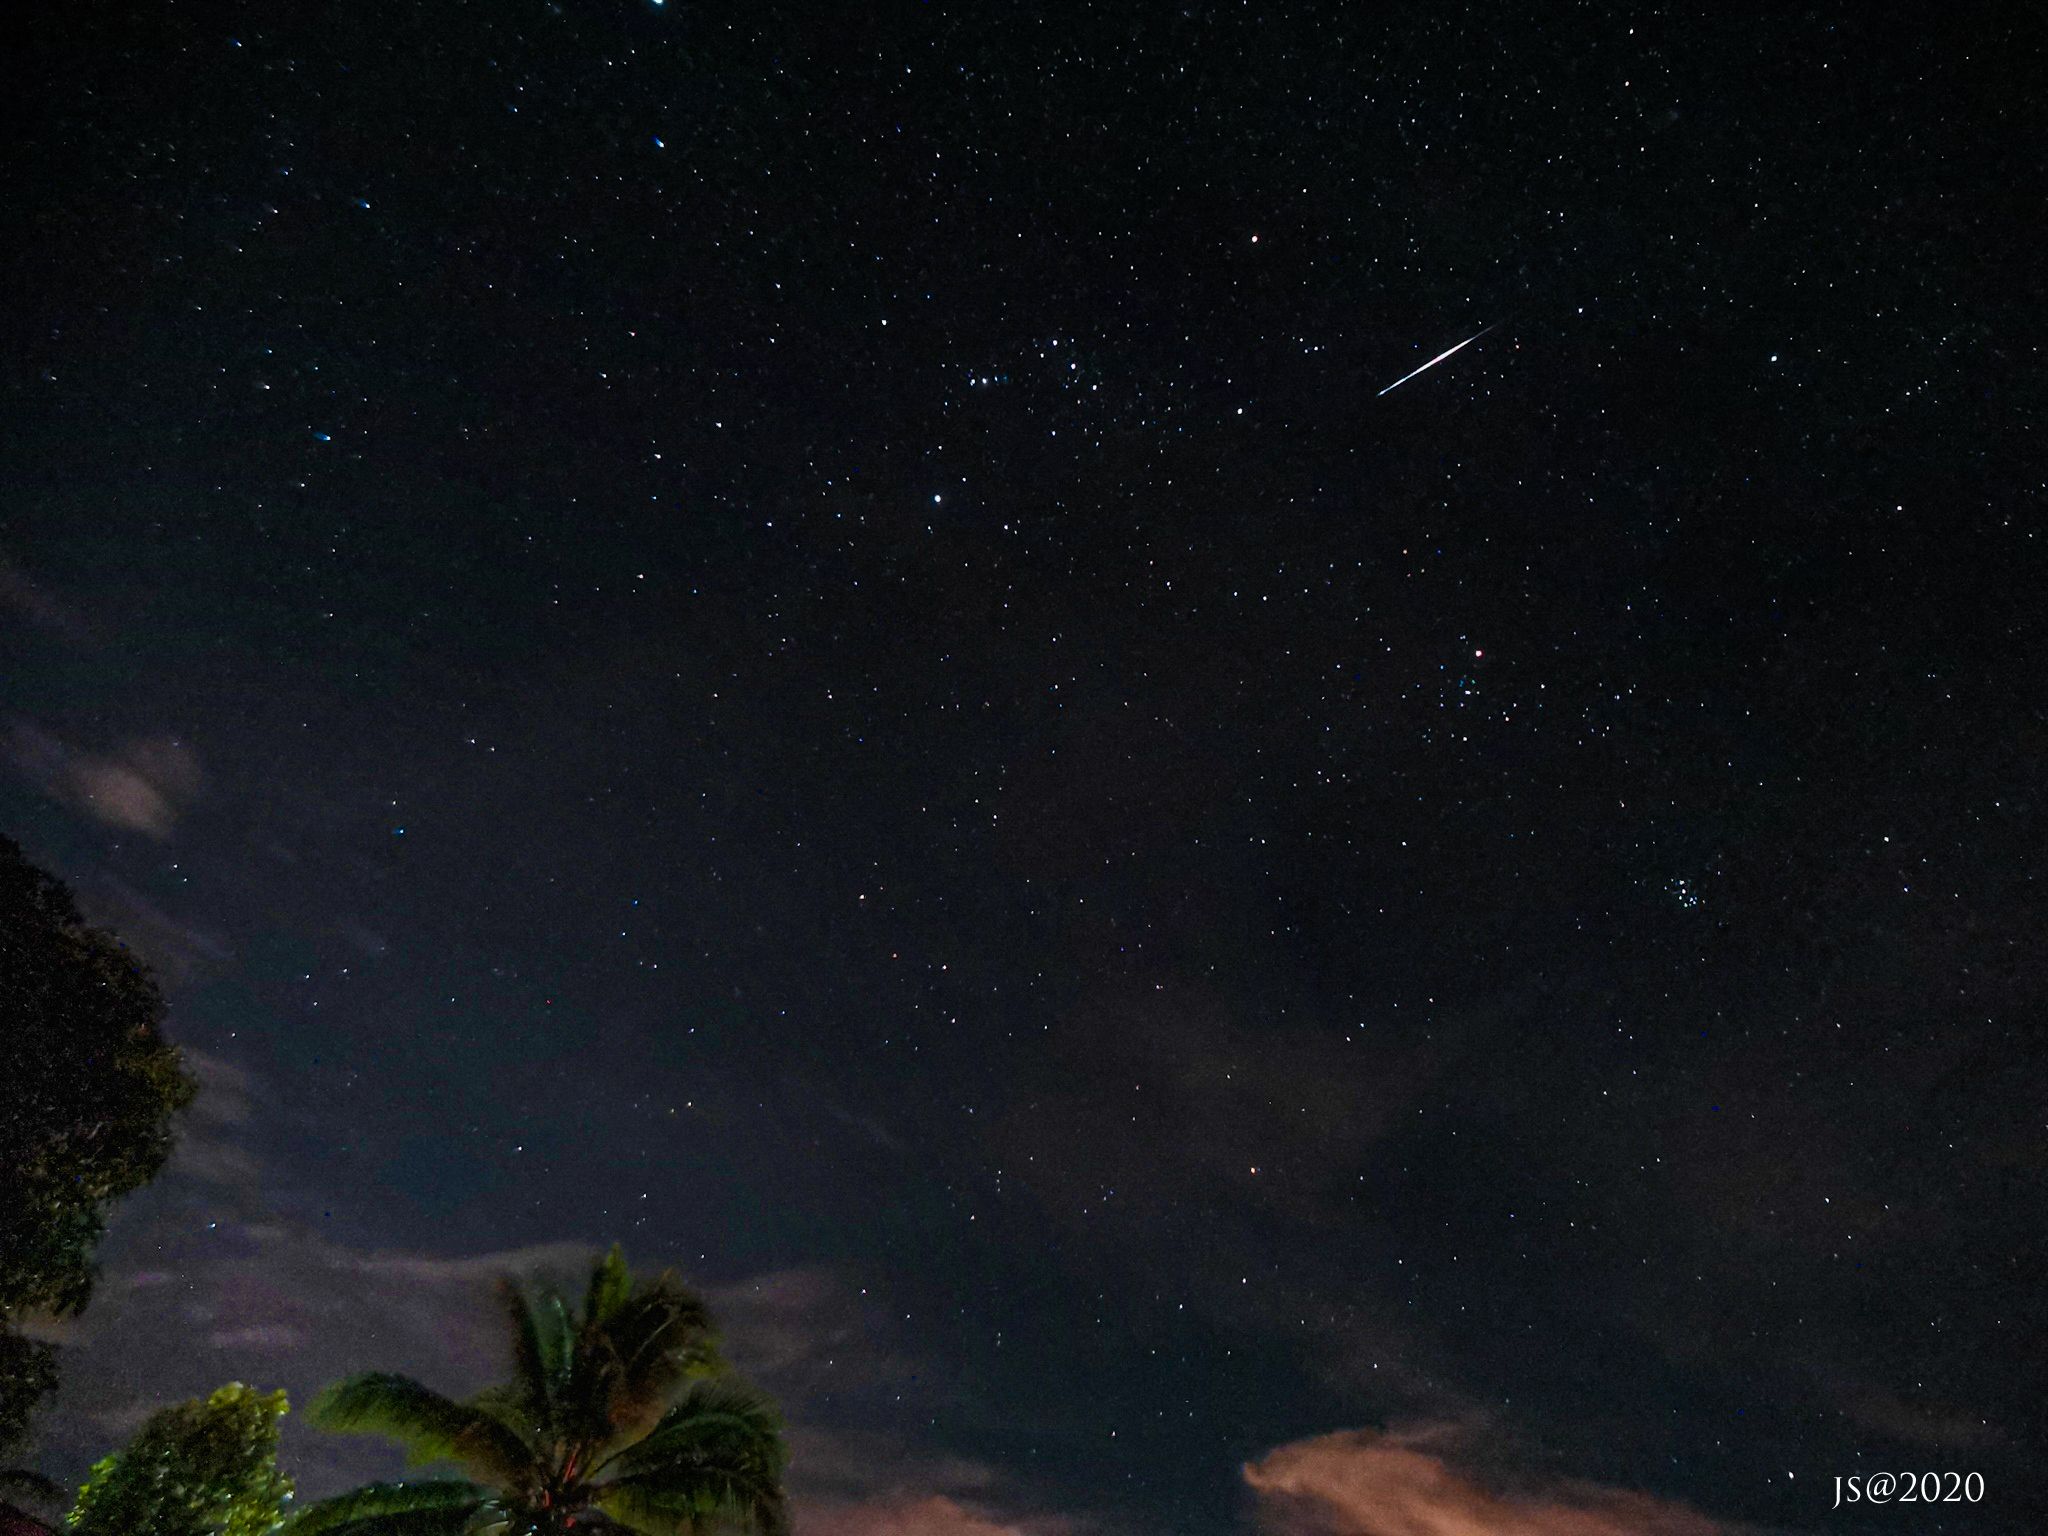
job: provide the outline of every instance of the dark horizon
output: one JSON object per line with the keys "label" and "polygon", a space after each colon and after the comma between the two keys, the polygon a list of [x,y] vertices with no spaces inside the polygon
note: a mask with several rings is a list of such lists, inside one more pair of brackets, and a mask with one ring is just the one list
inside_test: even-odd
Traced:
{"label": "dark horizon", "polygon": [[[2038,22],[1967,5],[1910,29],[1860,9],[1454,13],[1428,8],[561,5],[32,8],[19,52],[0,465],[0,826],[157,969],[203,1087],[168,1173],[117,1208],[40,1456],[73,1478],[156,1405],[238,1378],[304,1398],[339,1372],[387,1366],[473,1388],[493,1367],[475,1296],[492,1273],[623,1244],[636,1265],[682,1269],[728,1321],[733,1355],[790,1409],[799,1536],[1185,1535],[1450,1533],[2023,1532],[2039,1529],[2043,1001]],[[1980,1471],[1981,1504],[1834,1510],[1837,1476]],[[292,1419],[283,1461],[315,1493],[382,1461]]]}

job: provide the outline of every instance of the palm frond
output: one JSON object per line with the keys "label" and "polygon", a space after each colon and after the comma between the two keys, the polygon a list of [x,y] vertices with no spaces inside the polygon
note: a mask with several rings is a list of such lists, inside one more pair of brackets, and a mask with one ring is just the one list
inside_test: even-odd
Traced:
{"label": "palm frond", "polygon": [[787,1521],[780,1485],[787,1457],[780,1414],[763,1394],[735,1377],[693,1380],[647,1436],[622,1451],[611,1464],[612,1477],[599,1488],[594,1501],[623,1522],[665,1536],[671,1531],[697,1533],[718,1524],[733,1524],[765,1536],[779,1536]]}
{"label": "palm frond", "polygon": [[[408,1513],[373,1516],[339,1525],[322,1527],[320,1536],[507,1536],[509,1523],[501,1516],[479,1525],[477,1516],[465,1517],[461,1511],[419,1511]],[[280,1528],[278,1536],[294,1536],[295,1528],[288,1525]]]}
{"label": "palm frond", "polygon": [[593,1266],[586,1294],[583,1317],[585,1323],[601,1326],[609,1322],[631,1294],[631,1277],[621,1247],[616,1244]]}
{"label": "palm frond", "polygon": [[787,1535],[787,1514],[780,1485],[786,1463],[781,1418],[766,1397],[724,1371],[706,1303],[671,1272],[636,1286],[617,1247],[594,1262],[576,1316],[558,1290],[543,1284],[504,1283],[499,1302],[513,1334],[514,1379],[460,1403],[404,1376],[371,1373],[340,1382],[317,1399],[308,1415],[321,1428],[383,1435],[400,1443],[415,1461],[457,1461],[483,1484],[448,1480],[379,1485],[309,1507],[292,1516],[282,1536],[509,1536],[533,1523],[573,1517],[576,1528],[619,1536]]}
{"label": "palm frond", "polygon": [[675,1528],[672,1522],[660,1518],[636,1523],[592,1504],[577,1516],[577,1530],[608,1533],[624,1533],[628,1536],[674,1536]]}
{"label": "palm frond", "polygon": [[509,1278],[499,1283],[499,1301],[513,1331],[515,1375],[514,1389],[540,1438],[548,1441],[561,1435],[560,1419],[575,1368],[578,1332],[561,1295],[551,1287],[539,1284],[523,1285]]}
{"label": "palm frond", "polygon": [[607,1346],[606,1372],[610,1415],[622,1422],[652,1423],[677,1386],[691,1376],[716,1367],[715,1330],[705,1301],[666,1273],[649,1288],[620,1306],[602,1332]]}
{"label": "palm frond", "polygon": [[650,1360],[703,1349],[714,1340],[716,1331],[708,1308],[701,1296],[687,1288],[673,1273],[665,1272],[614,1310],[605,1327],[629,1370],[637,1370]]}
{"label": "palm frond", "polygon": [[723,1469],[678,1467],[665,1477],[652,1474],[617,1480],[598,1491],[593,1500],[597,1507],[623,1524],[655,1536],[692,1536],[727,1525],[757,1536],[784,1536],[788,1529],[787,1508],[780,1488],[774,1480]]}
{"label": "palm frond", "polygon": [[[602,1322],[586,1320],[577,1337],[573,1374],[561,1405],[562,1438],[581,1447],[585,1458],[597,1458],[648,1433],[680,1385],[691,1373],[708,1369],[715,1359],[709,1313],[702,1300],[666,1274],[623,1300],[610,1294],[602,1298],[610,1310]],[[599,1287],[610,1293],[612,1281]]]}
{"label": "palm frond", "polygon": [[692,1380],[646,1436],[619,1453],[611,1464],[619,1477],[658,1472],[683,1461],[695,1463],[710,1460],[749,1467],[778,1477],[787,1461],[782,1437],[783,1419],[771,1400],[742,1379],[729,1375]]}
{"label": "palm frond", "polygon": [[535,1420],[524,1390],[514,1384],[502,1384],[485,1389],[469,1399],[467,1405],[497,1423],[527,1447],[530,1468],[537,1468],[545,1462],[549,1453],[548,1426]]}
{"label": "palm frond", "polygon": [[283,1527],[283,1536],[402,1536],[461,1536],[471,1519],[490,1504],[490,1491],[464,1480],[430,1479],[418,1481],[374,1484],[303,1507],[290,1516]]}
{"label": "palm frond", "polygon": [[692,1511],[679,1511],[657,1506],[627,1492],[608,1491],[597,1496],[594,1507],[618,1527],[639,1536],[697,1536],[699,1525],[698,1517]]}
{"label": "palm frond", "polygon": [[369,1373],[345,1379],[324,1391],[309,1408],[307,1418],[318,1427],[334,1431],[378,1435],[400,1442],[412,1462],[455,1461],[504,1486],[522,1486],[533,1471],[533,1452],[513,1429],[483,1407],[456,1402],[408,1377],[385,1373]]}

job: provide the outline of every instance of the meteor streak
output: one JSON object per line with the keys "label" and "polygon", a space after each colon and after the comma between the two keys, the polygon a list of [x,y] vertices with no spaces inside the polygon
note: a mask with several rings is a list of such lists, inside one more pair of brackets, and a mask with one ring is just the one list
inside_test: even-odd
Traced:
{"label": "meteor streak", "polygon": [[1450,357],[1486,334],[1495,326],[1491,324],[1479,332],[1438,355],[1377,393],[1376,398],[1381,397],[1425,371]]}

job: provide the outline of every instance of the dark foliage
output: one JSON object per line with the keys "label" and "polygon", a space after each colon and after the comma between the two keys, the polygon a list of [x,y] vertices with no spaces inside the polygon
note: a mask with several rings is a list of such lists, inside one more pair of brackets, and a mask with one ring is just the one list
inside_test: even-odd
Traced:
{"label": "dark foliage", "polygon": [[164,1001],[145,967],[112,937],[85,925],[66,887],[26,861],[16,843],[0,837],[0,1080],[7,1088],[0,1100],[0,1449],[20,1440],[33,1405],[55,1384],[54,1363],[48,1347],[20,1336],[15,1325],[26,1310],[74,1313],[86,1304],[93,1280],[93,1257],[111,1202],[143,1185],[159,1170],[170,1148],[172,1115],[192,1098],[196,1087],[159,1031]]}

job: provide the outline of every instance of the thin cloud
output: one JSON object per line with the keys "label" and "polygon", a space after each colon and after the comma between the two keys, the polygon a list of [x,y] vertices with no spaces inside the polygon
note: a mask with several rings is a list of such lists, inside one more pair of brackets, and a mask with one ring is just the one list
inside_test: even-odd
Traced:
{"label": "thin cloud", "polygon": [[87,872],[77,883],[81,901],[92,921],[103,924],[120,936],[123,943],[142,956],[166,984],[182,983],[202,971],[219,967],[233,958],[234,951],[223,937],[177,918],[124,881],[103,871]]}
{"label": "thin cloud", "polygon": [[16,770],[46,794],[106,824],[161,840],[169,837],[187,803],[197,795],[204,781],[197,757],[188,745],[172,737],[154,737],[131,742],[114,755],[83,753],[35,723],[17,717],[7,728],[4,751]]}
{"label": "thin cloud", "polygon": [[0,609],[11,610],[33,624],[75,642],[86,644],[94,643],[94,636],[81,613],[35,584],[4,560],[0,558]]}
{"label": "thin cloud", "polygon": [[937,1494],[880,1499],[858,1504],[837,1504],[800,1510],[796,1523],[800,1536],[1066,1536],[1080,1527],[1061,1517],[1036,1516],[1016,1518],[966,1504],[947,1496]]}
{"label": "thin cloud", "polygon": [[1391,1435],[1359,1430],[1330,1434],[1279,1447],[1242,1469],[1245,1481],[1256,1497],[1260,1525],[1273,1536],[1732,1536],[1741,1529],[1678,1504],[1634,1492],[1585,1483],[1563,1483],[1533,1491],[1498,1491],[1485,1485],[1442,1455],[1444,1435],[1427,1431]]}

